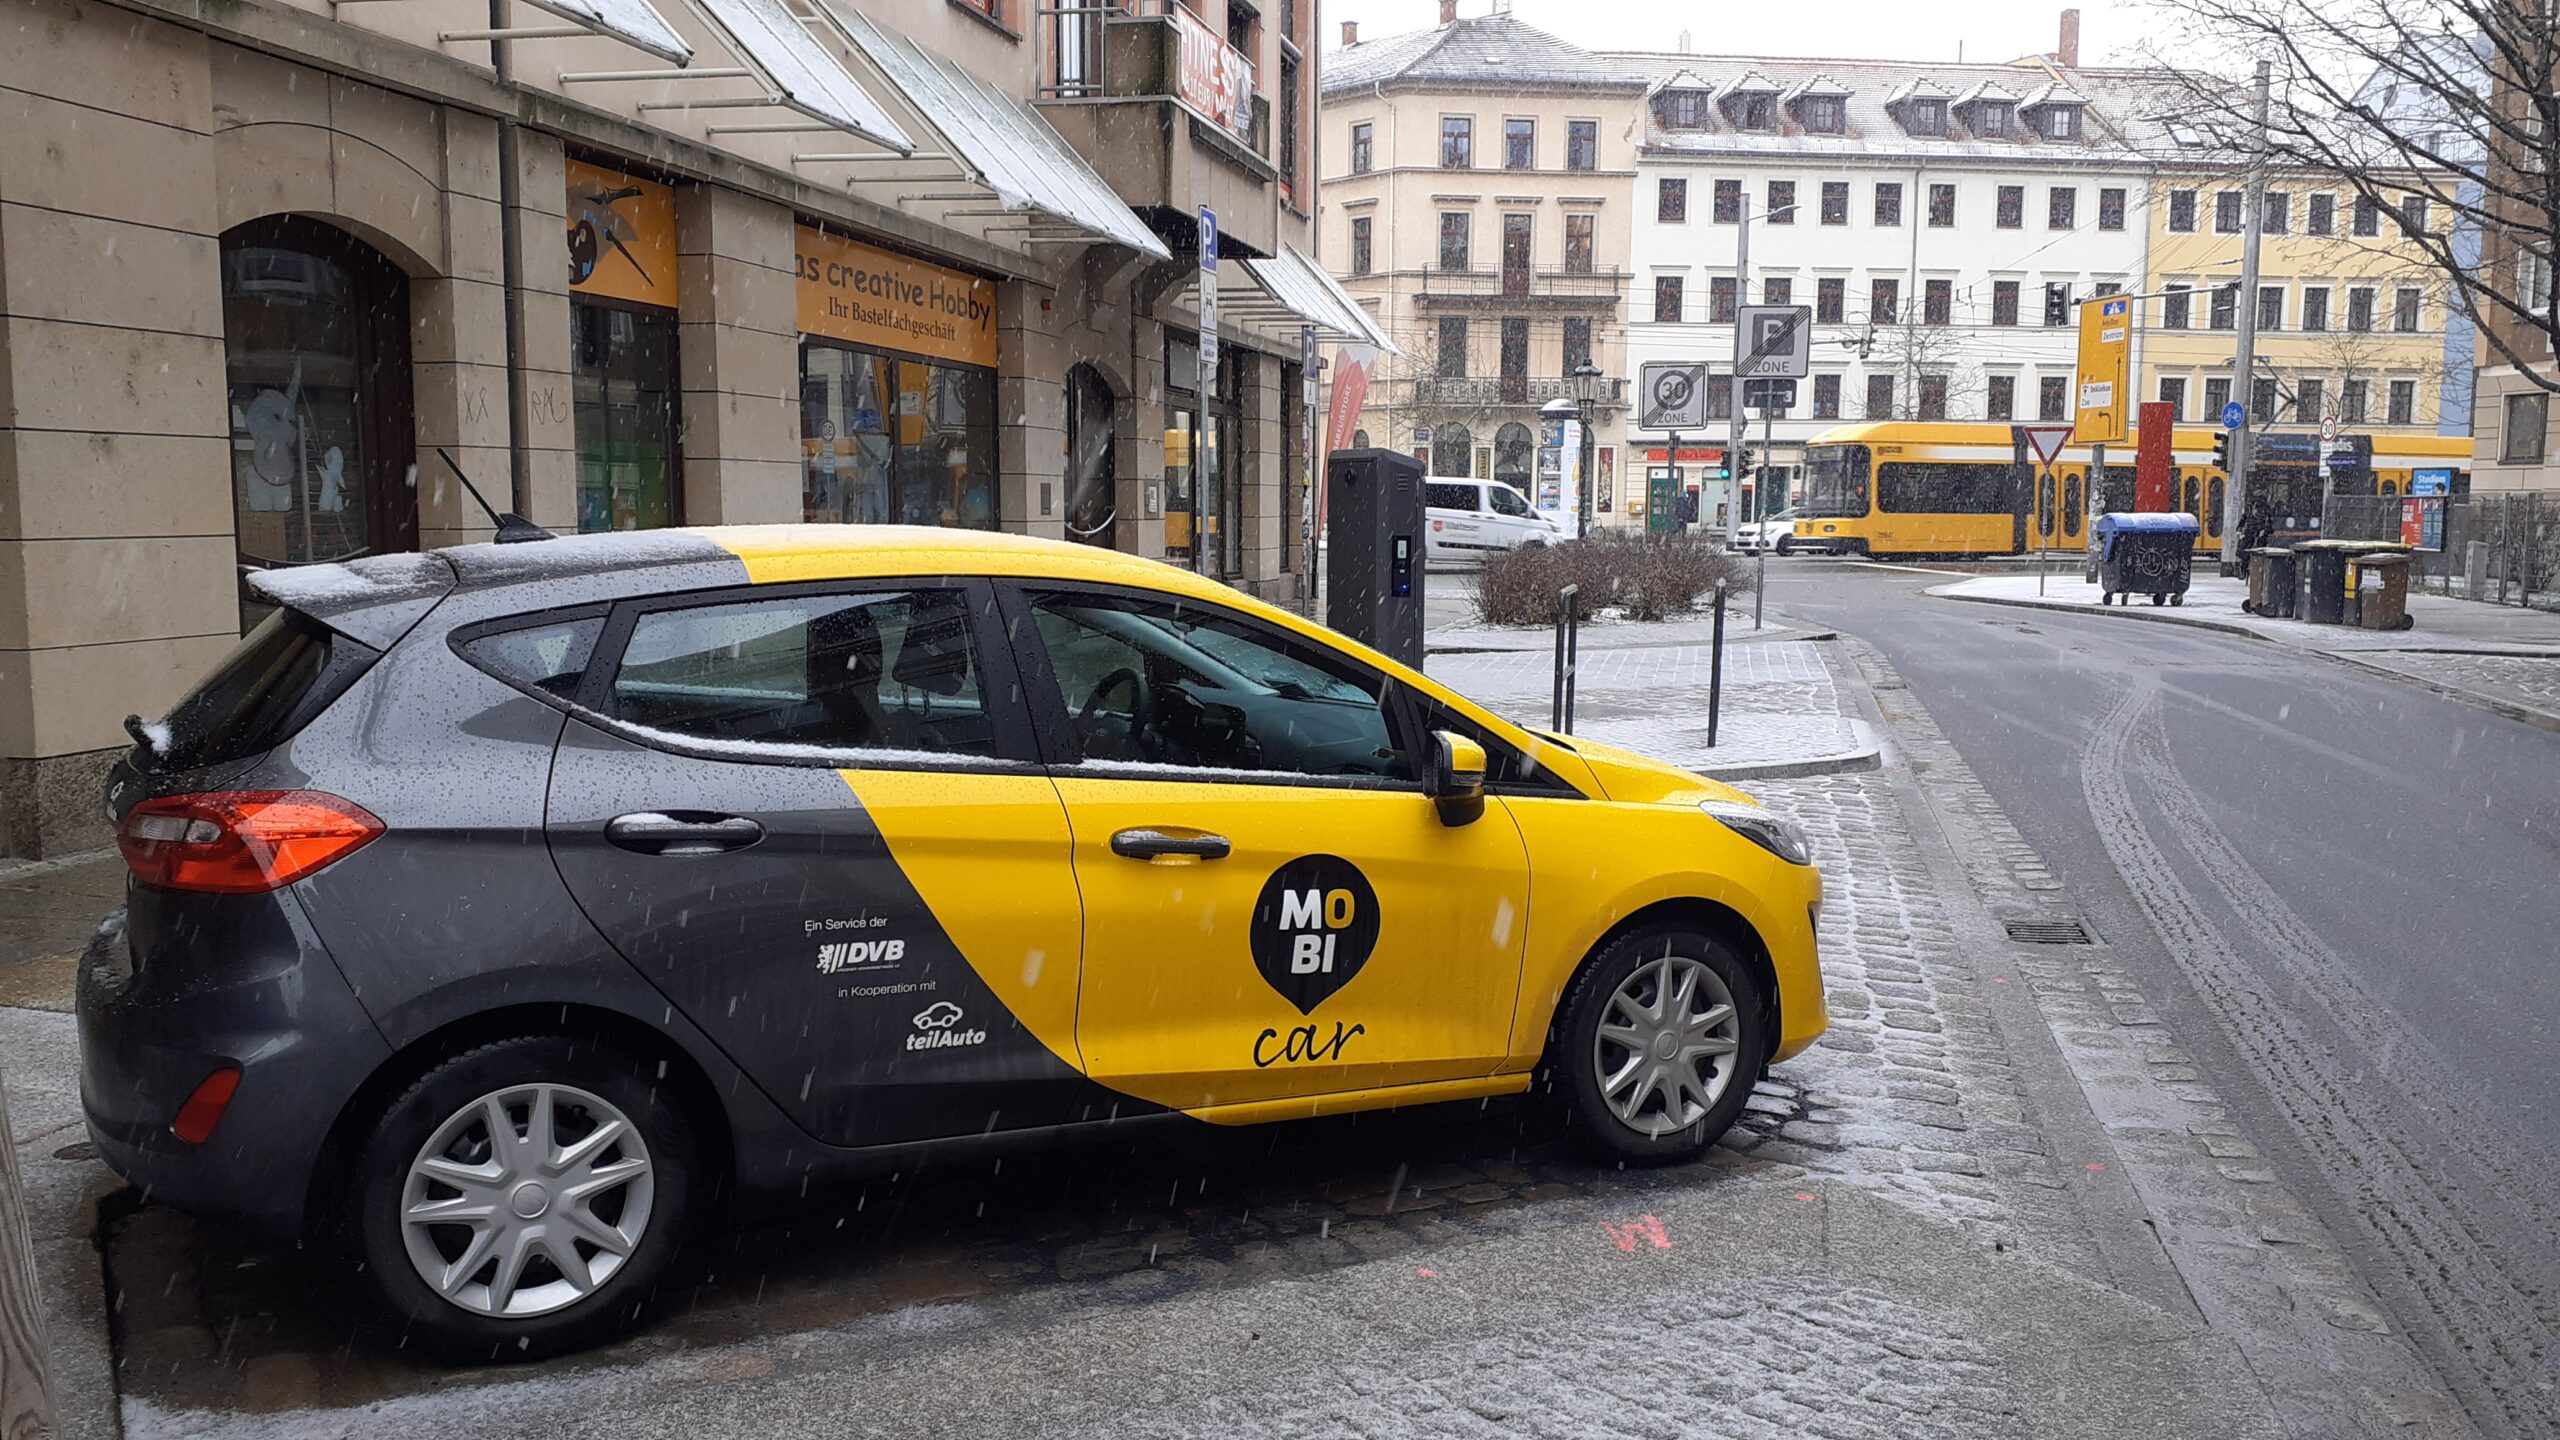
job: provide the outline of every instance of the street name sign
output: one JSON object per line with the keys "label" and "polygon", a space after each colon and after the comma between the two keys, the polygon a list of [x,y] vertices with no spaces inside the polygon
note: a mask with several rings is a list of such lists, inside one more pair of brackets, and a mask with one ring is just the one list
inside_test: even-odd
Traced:
{"label": "street name sign", "polygon": [[1747,378],[1802,378],[1809,375],[1812,307],[1792,305],[1740,306],[1737,313],[1737,332],[1740,342],[1733,374]]}
{"label": "street name sign", "polygon": [[1706,429],[1710,421],[1706,404],[1708,362],[1646,362],[1640,367],[1639,390],[1641,405],[1639,428],[1673,431]]}

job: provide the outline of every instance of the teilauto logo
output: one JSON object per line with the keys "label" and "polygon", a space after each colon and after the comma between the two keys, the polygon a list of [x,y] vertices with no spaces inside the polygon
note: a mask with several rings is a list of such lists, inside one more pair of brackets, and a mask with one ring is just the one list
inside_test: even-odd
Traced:
{"label": "teilauto logo", "polygon": [[864,941],[824,942],[818,946],[817,969],[819,973],[828,974],[894,963],[903,958],[904,943],[902,939]]}
{"label": "teilauto logo", "polygon": [[973,1046],[984,1043],[988,1037],[983,1029],[961,1030],[959,1026],[964,1017],[962,1008],[946,1000],[936,1003],[914,1017],[915,1033],[906,1038],[905,1049],[915,1051]]}

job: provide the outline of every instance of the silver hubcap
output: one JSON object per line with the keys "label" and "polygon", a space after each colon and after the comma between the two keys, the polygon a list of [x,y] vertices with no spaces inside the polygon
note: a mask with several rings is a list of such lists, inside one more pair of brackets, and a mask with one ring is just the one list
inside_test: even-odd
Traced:
{"label": "silver hubcap", "polygon": [[572,1087],[540,1084],[494,1091],[450,1116],[421,1148],[410,1166],[401,1203],[405,1250],[420,1279],[449,1302],[475,1314],[516,1318],[539,1316],[574,1304],[607,1283],[636,1250],[652,1215],[654,1174],[644,1141],[628,1117],[598,1096]]}
{"label": "silver hubcap", "polygon": [[1614,991],[1595,1036],[1593,1058],[1603,1099],[1620,1122],[1641,1135],[1659,1137],[1698,1124],[1732,1083],[1740,1037],[1739,1017],[1729,989],[1712,968],[1696,958],[1667,953],[1640,966]]}

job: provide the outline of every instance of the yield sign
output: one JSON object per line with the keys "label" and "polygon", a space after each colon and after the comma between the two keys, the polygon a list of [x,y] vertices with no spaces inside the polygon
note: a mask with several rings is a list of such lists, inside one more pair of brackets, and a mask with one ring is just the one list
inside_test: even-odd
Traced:
{"label": "yield sign", "polygon": [[2055,461],[2073,433],[2072,425],[2032,425],[2016,427],[2022,434],[2029,450],[2041,465],[2049,469]]}

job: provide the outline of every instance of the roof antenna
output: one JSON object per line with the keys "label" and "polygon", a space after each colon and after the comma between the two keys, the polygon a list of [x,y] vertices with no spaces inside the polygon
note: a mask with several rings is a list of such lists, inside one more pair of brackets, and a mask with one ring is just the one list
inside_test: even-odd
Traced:
{"label": "roof antenna", "polygon": [[494,543],[504,544],[557,539],[554,533],[512,512],[502,514],[494,510],[469,479],[467,475],[444,447],[438,447],[436,452],[490,519],[495,529]]}

